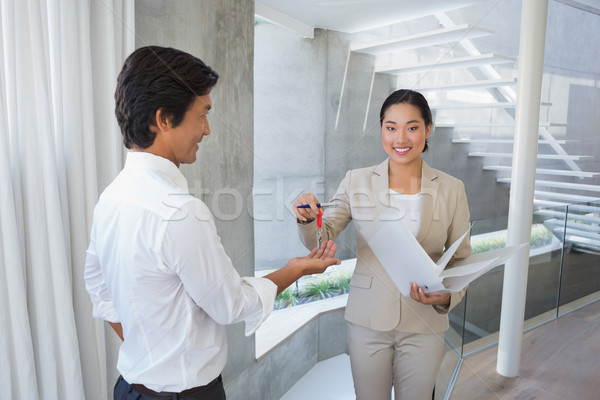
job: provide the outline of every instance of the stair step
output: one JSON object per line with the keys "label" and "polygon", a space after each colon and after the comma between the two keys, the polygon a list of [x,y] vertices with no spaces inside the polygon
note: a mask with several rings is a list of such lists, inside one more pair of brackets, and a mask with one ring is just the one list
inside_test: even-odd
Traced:
{"label": "stair step", "polygon": [[569,206],[569,215],[577,215],[576,212],[587,213],[599,213],[600,215],[600,203],[599,201],[596,201],[591,203],[596,205],[575,204]]}
{"label": "stair step", "polygon": [[465,39],[470,39],[490,35],[494,33],[492,30],[482,28],[467,24],[448,28],[419,33],[395,39],[369,44],[363,44],[351,45],[350,50],[357,52],[375,55],[397,51],[413,49],[459,41]]}
{"label": "stair step", "polygon": [[457,58],[445,59],[432,63],[424,63],[405,66],[388,66],[376,68],[375,72],[385,74],[391,74],[395,75],[422,72],[436,70],[459,68],[465,68],[486,65],[492,65],[517,61],[512,57],[504,56],[491,53],[481,55]]}
{"label": "stair step", "polygon": [[[534,205],[537,206],[542,206],[546,208],[566,208],[569,204],[562,202],[549,201],[549,200],[534,199]],[[538,211],[533,211],[536,212]]]}
{"label": "stair step", "polygon": [[[553,217],[556,220],[561,220],[564,227],[565,212],[558,211],[554,210],[537,210],[533,213],[543,216]],[[584,221],[590,223],[600,224],[600,218],[579,214],[569,212],[568,216],[568,220]],[[568,207],[569,209],[576,206],[574,205]]]}
{"label": "stair step", "polygon": [[516,86],[517,82],[516,77],[511,79],[484,80],[472,82],[464,82],[458,83],[444,84],[428,85],[418,86],[412,89],[418,91],[441,90],[453,90],[470,89],[489,88],[509,86]]}
{"label": "stair step", "polygon": [[[576,155],[570,155],[548,154],[538,154],[537,157],[539,159],[564,160],[585,160],[594,159],[594,156]],[[475,157],[491,157],[510,158],[514,157],[512,153],[502,153],[480,152],[469,152],[468,155]]]}
{"label": "stair step", "polygon": [[[566,231],[566,241],[574,241],[578,242],[577,238],[583,238],[591,240],[595,247],[600,247],[600,235],[596,233],[588,232],[575,229],[571,229],[567,228]],[[556,228],[553,231],[557,237],[562,237],[564,232],[564,228]]]}
{"label": "stair step", "polygon": [[565,242],[569,243],[572,247],[578,249],[580,251],[588,251],[592,253],[597,255],[600,250],[600,240],[588,238],[581,235],[571,234],[568,231],[565,238]]}
{"label": "stair step", "polygon": [[578,203],[598,201],[600,200],[600,197],[593,197],[577,195],[562,193],[553,192],[539,191],[535,190],[534,193],[535,198],[540,197],[548,199],[563,200],[574,203]]}
{"label": "stair step", "polygon": [[533,213],[537,215],[539,215],[543,217],[551,217],[555,219],[559,219],[561,218],[564,220],[566,213],[567,212],[563,212],[554,210],[545,209],[542,209],[538,210],[534,210]]}
{"label": "stair step", "polygon": [[[589,232],[599,234],[600,232],[600,226],[593,224],[585,224],[574,222],[569,220],[567,223],[567,229],[578,230],[578,231]],[[563,218],[562,220],[554,218],[544,221],[544,226],[550,226],[554,228],[560,228],[564,229],[565,222]]]}
{"label": "stair step", "polygon": [[[513,144],[515,139],[471,139],[465,138],[467,139],[452,139],[452,143],[467,144]],[[556,140],[552,141],[544,140],[539,140],[537,144],[549,144],[553,143],[562,145],[572,143],[579,143],[583,140]]]}
{"label": "stair step", "polygon": [[[544,169],[539,169],[539,168],[535,170],[537,174],[565,176],[570,176],[584,178],[592,178],[600,175],[600,173],[593,172],[579,171],[562,170]],[[483,169],[485,170],[489,170],[505,172],[512,172],[512,166],[484,166]]]}
{"label": "stair step", "polygon": [[[435,126],[441,128],[473,127],[492,128],[496,127],[515,127],[515,122],[507,123],[437,123],[436,121]],[[539,126],[544,128],[557,127],[566,127],[569,125],[562,123],[540,123]]]}
{"label": "stair step", "polygon": [[[429,105],[431,110],[456,109],[462,109],[485,108],[515,108],[517,103],[511,102],[505,102],[483,103],[468,103],[452,102],[454,103],[449,103],[433,105]],[[539,104],[542,106],[552,106],[552,103],[548,102],[543,102]]]}
{"label": "stair step", "polygon": [[[575,190],[584,191],[600,192],[600,186],[597,185],[583,184],[564,182],[547,181],[541,180],[535,180],[535,186],[540,187],[549,187],[569,189]],[[512,178],[499,178],[496,182],[505,183],[510,183]]]}

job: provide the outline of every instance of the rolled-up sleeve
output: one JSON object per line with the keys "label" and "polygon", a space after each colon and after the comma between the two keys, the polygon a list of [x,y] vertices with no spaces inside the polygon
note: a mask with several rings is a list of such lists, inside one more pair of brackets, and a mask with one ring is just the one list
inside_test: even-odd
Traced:
{"label": "rolled-up sleeve", "polygon": [[94,228],[92,228],[92,232],[90,244],[86,252],[86,259],[84,273],[84,278],[87,292],[89,293],[93,306],[93,310],[92,314],[94,318],[101,319],[115,323],[120,322],[117,311],[114,306],[111,294],[107,287],[101,268],[95,249],[95,241]]}
{"label": "rolled-up sleeve", "polygon": [[244,277],[246,278],[242,278],[242,285],[249,285],[256,291],[260,298],[262,305],[262,309],[260,313],[258,312],[253,315],[250,315],[245,321],[246,325],[245,334],[248,336],[255,332],[270,314],[274,307],[274,303],[277,292],[277,287],[270,279],[263,278]]}

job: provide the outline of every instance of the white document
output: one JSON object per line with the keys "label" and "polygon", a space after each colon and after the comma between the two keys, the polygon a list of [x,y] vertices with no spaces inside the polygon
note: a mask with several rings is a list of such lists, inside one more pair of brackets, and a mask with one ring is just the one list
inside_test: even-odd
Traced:
{"label": "white document", "polygon": [[429,256],[401,221],[403,216],[397,210],[390,208],[360,229],[360,233],[365,239],[400,291],[402,295],[408,297],[410,293],[410,283],[414,282],[426,293],[447,293],[460,291],[469,283],[493,268],[503,263],[518,250],[526,245],[526,243],[475,254],[458,262],[454,267],[447,270],[444,269],[468,233],[467,231],[450,246],[436,264]]}

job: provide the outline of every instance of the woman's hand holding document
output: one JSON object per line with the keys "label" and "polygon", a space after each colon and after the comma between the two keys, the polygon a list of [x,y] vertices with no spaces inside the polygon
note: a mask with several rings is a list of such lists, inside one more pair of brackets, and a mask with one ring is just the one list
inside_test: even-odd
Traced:
{"label": "woman's hand holding document", "polygon": [[497,266],[502,264],[520,249],[528,243],[519,244],[475,254],[458,262],[451,268],[444,269],[467,234],[466,232],[446,250],[436,264],[432,260],[415,238],[400,221],[403,216],[398,210],[390,208],[360,229],[360,232],[403,296],[409,297],[410,291],[410,283],[414,282],[426,293],[447,293],[460,291],[472,281]]}

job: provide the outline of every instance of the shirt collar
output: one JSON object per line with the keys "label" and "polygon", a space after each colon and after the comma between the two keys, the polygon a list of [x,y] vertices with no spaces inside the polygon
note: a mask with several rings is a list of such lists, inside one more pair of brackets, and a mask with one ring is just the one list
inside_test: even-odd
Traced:
{"label": "shirt collar", "polygon": [[133,152],[131,151],[127,153],[125,168],[146,169],[156,171],[164,175],[168,178],[176,185],[184,191],[188,193],[188,184],[186,179],[179,169],[174,163],[167,159],[147,152],[139,151]]}

